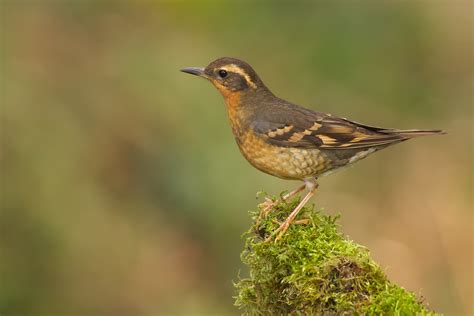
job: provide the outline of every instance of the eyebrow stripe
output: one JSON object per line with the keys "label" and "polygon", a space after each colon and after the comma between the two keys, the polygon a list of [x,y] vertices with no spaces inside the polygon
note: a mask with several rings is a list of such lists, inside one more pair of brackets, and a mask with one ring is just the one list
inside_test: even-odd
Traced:
{"label": "eyebrow stripe", "polygon": [[249,75],[241,68],[234,64],[230,64],[221,68],[227,71],[237,73],[243,76],[247,82],[250,86],[256,89],[257,88],[256,84],[252,81]]}

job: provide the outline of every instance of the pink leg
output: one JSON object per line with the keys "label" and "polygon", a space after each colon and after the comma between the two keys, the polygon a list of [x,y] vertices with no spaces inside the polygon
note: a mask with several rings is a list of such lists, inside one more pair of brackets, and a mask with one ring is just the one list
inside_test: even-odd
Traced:
{"label": "pink leg", "polygon": [[261,204],[265,207],[261,211],[259,219],[264,218],[268,215],[268,214],[273,208],[275,206],[281,202],[286,200],[292,197],[298,193],[304,190],[307,184],[303,184],[303,185],[288,193],[283,196],[281,200],[279,199],[272,201],[269,199],[263,203]]}
{"label": "pink leg", "polygon": [[304,206],[315,193],[318,186],[315,182],[305,184],[310,188],[310,190],[307,194],[301,201],[288,217],[280,226],[280,227],[273,232],[265,241],[269,241],[274,235],[278,234],[277,239],[276,237],[275,242],[279,240],[284,234],[286,232],[290,225],[296,217],[297,215]]}
{"label": "pink leg", "polygon": [[303,185],[290,192],[286,194],[282,197],[282,200],[285,201],[290,198],[297,194],[298,193],[304,190],[306,186],[306,184],[303,184]]}

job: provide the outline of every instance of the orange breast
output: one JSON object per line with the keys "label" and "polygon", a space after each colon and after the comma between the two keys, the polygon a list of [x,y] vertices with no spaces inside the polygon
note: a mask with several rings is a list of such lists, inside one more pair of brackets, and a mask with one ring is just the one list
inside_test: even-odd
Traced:
{"label": "orange breast", "polygon": [[256,168],[266,173],[285,179],[303,179],[308,177],[317,176],[327,170],[331,167],[329,162],[319,150],[315,149],[308,149],[281,147],[268,144],[263,139],[249,131],[244,134],[243,138],[238,142],[240,150],[246,159]]}

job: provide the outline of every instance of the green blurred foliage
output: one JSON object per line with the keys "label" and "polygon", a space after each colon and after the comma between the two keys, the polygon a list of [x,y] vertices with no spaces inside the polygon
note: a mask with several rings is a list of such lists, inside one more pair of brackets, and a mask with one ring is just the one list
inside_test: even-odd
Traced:
{"label": "green blurred foliage", "polygon": [[442,128],[450,132],[447,136],[415,140],[370,157],[353,168],[323,180],[315,202],[329,213],[343,212],[343,230],[359,243],[366,245],[396,283],[425,296],[435,310],[451,314],[472,314],[472,252],[465,249],[472,249],[472,5],[466,2],[312,2],[80,1],[21,1],[5,0],[1,2],[2,99],[0,261],[0,310],[11,315],[86,315],[121,314],[164,315],[234,314],[232,280],[240,267],[241,233],[250,223],[246,210],[255,207],[255,191],[281,192],[298,184],[267,176],[247,165],[234,143],[221,97],[208,83],[178,72],[185,66],[203,66],[221,56],[237,56],[251,63],[274,93],[293,102],[374,125],[403,128]]}

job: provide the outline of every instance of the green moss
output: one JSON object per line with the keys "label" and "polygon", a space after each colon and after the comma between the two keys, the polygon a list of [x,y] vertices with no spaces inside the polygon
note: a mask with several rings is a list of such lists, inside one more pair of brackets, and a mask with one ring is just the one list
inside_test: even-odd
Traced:
{"label": "green moss", "polygon": [[243,263],[249,267],[250,273],[249,278],[241,278],[235,285],[238,291],[235,303],[246,315],[325,314],[413,315],[433,315],[414,294],[390,282],[377,264],[370,258],[369,251],[364,247],[349,240],[338,231],[337,217],[323,215],[309,207],[304,208],[297,219],[308,219],[307,224],[292,224],[279,242],[263,242],[273,232],[299,202],[299,197],[287,203],[281,203],[275,207],[268,217],[256,223],[260,210],[252,212],[254,223],[250,230],[245,234],[246,244],[241,256]]}

